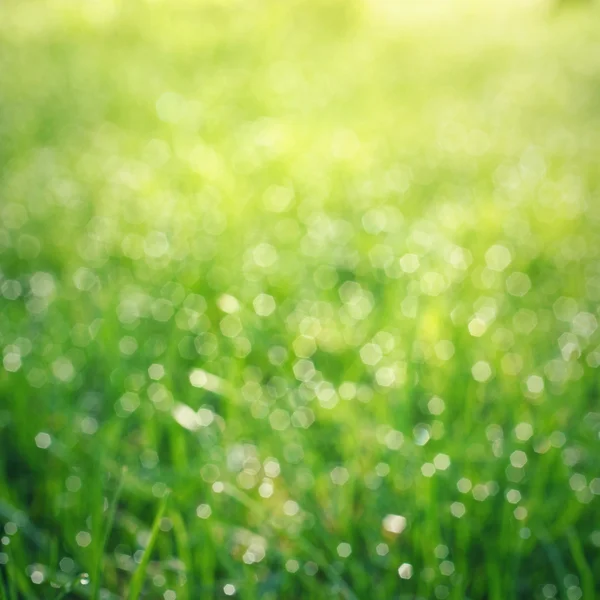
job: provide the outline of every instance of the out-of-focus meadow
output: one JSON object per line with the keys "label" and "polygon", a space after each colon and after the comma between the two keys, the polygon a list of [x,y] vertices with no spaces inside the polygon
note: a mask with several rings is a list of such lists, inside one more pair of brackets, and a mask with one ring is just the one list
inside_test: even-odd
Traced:
{"label": "out-of-focus meadow", "polygon": [[592,3],[481,2],[361,0],[174,0],[155,2],[104,0],[3,0],[0,9],[0,489],[0,598],[156,598],[184,600],[203,598],[541,599],[592,600],[600,595],[600,405],[598,400],[600,269],[600,10]]}

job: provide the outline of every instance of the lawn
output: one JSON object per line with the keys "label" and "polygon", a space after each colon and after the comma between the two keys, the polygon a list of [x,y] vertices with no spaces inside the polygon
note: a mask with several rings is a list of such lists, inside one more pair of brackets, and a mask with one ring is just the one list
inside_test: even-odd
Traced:
{"label": "lawn", "polygon": [[600,66],[600,8],[595,3],[351,0],[3,0],[0,17],[0,599],[198,599],[593,600],[600,595]]}

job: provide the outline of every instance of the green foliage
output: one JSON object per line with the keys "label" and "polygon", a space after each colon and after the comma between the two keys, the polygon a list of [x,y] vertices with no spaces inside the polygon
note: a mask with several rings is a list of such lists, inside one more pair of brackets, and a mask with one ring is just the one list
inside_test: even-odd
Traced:
{"label": "green foliage", "polygon": [[600,510],[598,370],[600,363],[599,45],[598,10],[593,4],[558,14],[542,3],[392,2],[386,0],[232,1],[4,0],[0,10],[0,598],[238,598],[507,599],[592,598],[600,593]]}

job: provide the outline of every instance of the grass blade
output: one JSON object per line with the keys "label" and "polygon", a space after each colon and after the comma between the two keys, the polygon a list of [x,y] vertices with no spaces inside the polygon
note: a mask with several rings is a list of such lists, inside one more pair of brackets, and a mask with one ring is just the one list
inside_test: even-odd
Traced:
{"label": "grass blade", "polygon": [[163,498],[156,515],[152,527],[151,534],[143,554],[142,559],[132,578],[128,596],[128,600],[138,600],[143,586],[146,568],[150,559],[151,553],[159,532],[161,521],[167,506],[168,498],[168,492]]}
{"label": "grass blade", "polygon": [[595,594],[594,575],[587,561],[581,541],[577,534],[573,529],[569,529],[567,534],[569,545],[573,559],[579,571],[582,584],[583,598],[592,598]]}
{"label": "grass blade", "polygon": [[92,590],[92,598],[96,600],[99,594],[101,581],[102,566],[105,549],[113,526],[118,501],[124,485],[127,468],[123,467],[120,478],[109,508],[108,518],[103,538],[99,548],[93,575],[92,580],[93,589]]}
{"label": "grass blade", "polygon": [[0,570],[0,600],[7,600],[8,596],[7,597],[7,593],[5,590],[4,582],[4,578],[2,572],[2,570]]}

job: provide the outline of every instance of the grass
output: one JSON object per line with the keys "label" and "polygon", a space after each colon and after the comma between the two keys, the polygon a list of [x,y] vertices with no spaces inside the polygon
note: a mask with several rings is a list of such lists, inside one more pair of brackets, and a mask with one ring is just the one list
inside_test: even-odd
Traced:
{"label": "grass", "polygon": [[241,598],[504,599],[591,599],[600,593],[599,434],[600,172],[597,165],[600,126],[598,6],[590,2],[559,9],[542,3],[393,3],[377,0],[246,1],[96,2],[6,0],[0,8],[0,367],[0,598]]}

